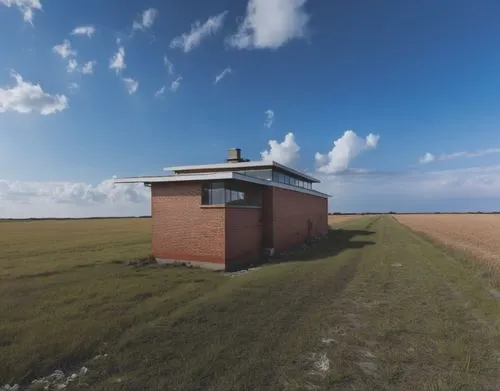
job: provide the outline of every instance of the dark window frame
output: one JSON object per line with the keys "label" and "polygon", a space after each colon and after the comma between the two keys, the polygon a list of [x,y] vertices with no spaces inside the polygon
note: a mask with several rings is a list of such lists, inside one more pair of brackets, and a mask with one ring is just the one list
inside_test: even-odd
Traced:
{"label": "dark window frame", "polygon": [[241,206],[246,206],[261,207],[262,203],[263,193],[261,188],[252,186],[242,185],[241,182],[233,181],[212,181],[210,182],[202,182],[201,187],[201,205],[218,205]]}

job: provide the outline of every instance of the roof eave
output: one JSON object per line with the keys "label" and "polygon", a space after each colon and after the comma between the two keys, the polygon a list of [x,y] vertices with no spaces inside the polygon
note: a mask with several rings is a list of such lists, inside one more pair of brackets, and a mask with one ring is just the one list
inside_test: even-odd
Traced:
{"label": "roof eave", "polygon": [[212,170],[217,171],[218,169],[222,169],[234,167],[234,168],[269,167],[275,167],[296,175],[313,183],[321,183],[318,179],[275,161],[250,161],[252,162],[228,163],[221,163],[201,165],[181,166],[165,167],[163,171],[169,171],[176,172],[196,170]]}

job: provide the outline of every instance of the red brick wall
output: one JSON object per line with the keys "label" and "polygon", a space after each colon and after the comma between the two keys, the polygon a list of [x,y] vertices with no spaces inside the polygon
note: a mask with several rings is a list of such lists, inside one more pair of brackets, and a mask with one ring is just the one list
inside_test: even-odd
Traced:
{"label": "red brick wall", "polygon": [[225,208],[215,207],[204,208],[200,207],[201,201],[201,183],[153,183],[152,187],[153,255],[161,259],[172,259],[224,263],[225,259]]}
{"label": "red brick wall", "polygon": [[259,260],[261,256],[262,238],[262,228],[263,226],[261,218],[262,208],[244,208],[228,207],[226,210],[226,258],[228,267],[247,263]]}
{"label": "red brick wall", "polygon": [[263,207],[262,211],[263,227],[263,248],[273,248],[273,236],[274,232],[273,227],[273,218],[274,220],[273,211],[273,193],[274,188],[268,186],[263,193]]}
{"label": "red brick wall", "polygon": [[[212,207],[201,207],[201,183],[152,183],[153,250],[153,256],[162,259],[187,260],[224,264],[227,258],[229,264],[234,265],[259,259],[261,247],[274,247],[278,253],[303,243],[308,234],[315,235],[325,234],[328,230],[327,215],[327,199],[281,188],[267,188],[264,192],[263,208]],[[309,232],[309,221],[312,227]]]}
{"label": "red brick wall", "polygon": [[294,191],[278,188],[272,188],[273,196],[273,244],[276,252],[281,252],[304,242],[309,233],[309,220],[311,224],[310,235],[314,236],[319,235],[326,234],[328,230],[327,214],[328,206],[328,199]]}

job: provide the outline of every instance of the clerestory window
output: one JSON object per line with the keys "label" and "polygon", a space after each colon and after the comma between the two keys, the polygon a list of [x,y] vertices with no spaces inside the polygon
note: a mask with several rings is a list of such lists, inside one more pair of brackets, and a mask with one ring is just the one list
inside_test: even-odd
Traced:
{"label": "clerestory window", "polygon": [[262,190],[256,186],[250,186],[241,182],[233,181],[222,182],[224,181],[219,181],[217,182],[208,182],[202,184],[202,205],[227,205],[258,206],[262,206]]}

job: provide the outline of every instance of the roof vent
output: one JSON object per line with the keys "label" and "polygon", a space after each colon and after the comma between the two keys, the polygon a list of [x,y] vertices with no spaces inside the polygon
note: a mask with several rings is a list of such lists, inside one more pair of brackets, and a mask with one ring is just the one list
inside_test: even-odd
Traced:
{"label": "roof vent", "polygon": [[230,148],[228,151],[226,162],[233,163],[244,162],[248,162],[249,160],[250,159],[245,159],[241,157],[241,149],[239,148]]}

